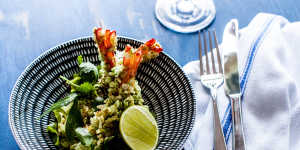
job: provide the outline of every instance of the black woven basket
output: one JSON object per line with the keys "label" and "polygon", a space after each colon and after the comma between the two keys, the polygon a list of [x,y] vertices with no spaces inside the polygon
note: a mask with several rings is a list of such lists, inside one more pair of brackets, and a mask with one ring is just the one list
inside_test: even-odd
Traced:
{"label": "black woven basket", "polygon": [[[77,56],[82,55],[85,61],[89,61],[95,64],[100,64],[98,57],[98,53],[93,41],[92,37],[83,37],[85,38],[75,39],[48,50],[32,62],[25,70],[18,79],[12,91],[9,104],[9,123],[14,137],[16,141],[21,149],[57,149],[46,131],[46,126],[55,119],[52,114],[44,117],[40,120],[36,119],[55,102],[66,95],[68,89],[63,80],[59,78],[60,74],[69,78],[75,73],[79,71],[77,63]],[[181,149],[190,133],[194,122],[195,112],[195,100],[192,88],[187,77],[178,65],[170,57],[162,52],[157,58],[141,65],[140,66],[136,77],[142,90],[142,94],[145,102],[156,115],[159,131],[159,140],[157,149],[169,150]],[[138,47],[143,42],[123,37],[118,37],[118,49],[123,50],[128,43],[134,47]]]}

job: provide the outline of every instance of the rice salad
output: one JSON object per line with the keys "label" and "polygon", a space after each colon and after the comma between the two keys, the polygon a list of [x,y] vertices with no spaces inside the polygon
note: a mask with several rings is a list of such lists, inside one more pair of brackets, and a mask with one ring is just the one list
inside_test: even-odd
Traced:
{"label": "rice salad", "polygon": [[41,117],[53,112],[57,121],[51,123],[47,126],[47,130],[51,135],[56,146],[61,149],[88,150],[125,149],[131,149],[123,142],[119,129],[119,122],[122,112],[127,108],[134,105],[139,105],[149,109],[145,104],[141,94],[141,90],[135,77],[139,64],[145,62],[158,56],[162,49],[155,39],[151,39],[136,49],[129,45],[122,51],[117,51],[117,37],[115,31],[107,30],[100,28],[94,28],[94,40],[99,52],[100,65],[96,66],[89,62],[84,62],[82,56],[78,56],[78,64],[80,69],[79,73],[74,74],[72,79],[67,79],[66,77],[60,76],[70,87],[70,92],[67,96],[55,103],[47,110],[43,113]]}

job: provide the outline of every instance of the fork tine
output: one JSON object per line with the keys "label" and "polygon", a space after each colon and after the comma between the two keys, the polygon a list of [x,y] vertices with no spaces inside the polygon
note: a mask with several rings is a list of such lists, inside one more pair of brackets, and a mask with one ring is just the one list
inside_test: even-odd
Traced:
{"label": "fork tine", "polygon": [[205,57],[206,55],[205,59],[206,57],[206,70],[207,74],[210,74],[209,62],[208,58],[208,54],[207,50],[208,52],[207,47],[206,32],[206,31],[203,32],[204,42],[204,43]]}
{"label": "fork tine", "polygon": [[199,53],[200,67],[200,75],[203,75],[203,69],[202,54],[202,49],[201,38],[201,34],[199,30],[198,33],[198,38],[199,42],[198,40],[199,44]]}
{"label": "fork tine", "polygon": [[211,55],[212,67],[213,73],[216,73],[215,58],[214,60],[215,55],[214,57],[213,47],[211,33],[210,31],[207,31],[209,36],[209,42]]}
{"label": "fork tine", "polygon": [[219,69],[219,73],[223,73],[223,69],[221,61],[220,52],[218,45],[218,42],[216,36],[216,31],[215,30],[213,31],[215,44],[217,55]]}

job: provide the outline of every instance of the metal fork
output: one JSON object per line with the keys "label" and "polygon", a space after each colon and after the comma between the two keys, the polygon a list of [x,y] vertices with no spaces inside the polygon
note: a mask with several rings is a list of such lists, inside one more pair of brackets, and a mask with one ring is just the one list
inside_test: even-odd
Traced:
{"label": "metal fork", "polygon": [[[217,105],[217,90],[224,82],[223,70],[219,51],[218,44],[216,37],[216,33],[214,30],[213,32],[215,47],[217,55],[218,71],[216,69],[214,52],[213,48],[211,32],[209,31],[205,31],[202,34],[200,31],[198,32],[199,38],[199,49],[200,71],[200,78],[201,82],[204,86],[210,90],[210,92],[212,99],[213,103],[214,125],[214,149],[217,150],[226,150],[226,147],[223,133],[220,121]],[[209,36],[209,45],[211,54],[211,58],[212,70],[210,69],[210,65],[209,61],[207,41],[206,37],[207,33]],[[205,64],[206,69],[204,72],[204,67],[202,57],[202,48],[203,48],[201,35],[201,33],[203,37],[206,65]]]}

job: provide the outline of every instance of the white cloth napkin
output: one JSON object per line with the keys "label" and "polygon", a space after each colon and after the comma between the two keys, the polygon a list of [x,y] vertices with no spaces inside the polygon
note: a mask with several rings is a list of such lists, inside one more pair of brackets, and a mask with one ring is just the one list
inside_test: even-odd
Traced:
{"label": "white cloth napkin", "polygon": [[[289,23],[284,17],[268,14],[258,14],[250,23],[248,26],[240,30],[239,37],[238,53],[240,78],[242,94],[242,112],[246,146],[247,150],[300,150],[300,52],[300,22]],[[213,150],[213,125],[212,102],[210,96],[200,82],[199,69],[199,61],[193,61],[184,66],[184,70],[190,78],[195,92],[197,109],[196,115],[195,124],[190,136],[184,146],[185,150]],[[229,100],[225,95],[223,87],[218,90],[218,106],[222,125],[228,150],[232,150],[232,137],[231,110]]]}

